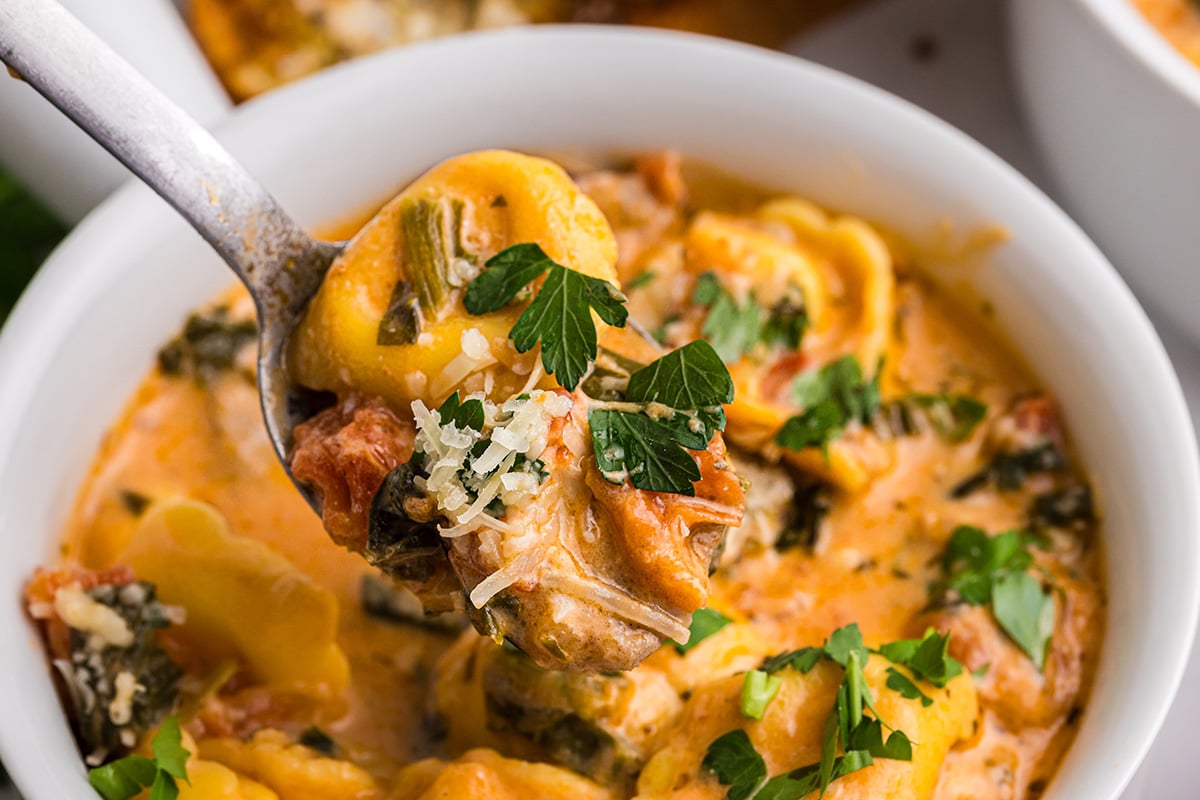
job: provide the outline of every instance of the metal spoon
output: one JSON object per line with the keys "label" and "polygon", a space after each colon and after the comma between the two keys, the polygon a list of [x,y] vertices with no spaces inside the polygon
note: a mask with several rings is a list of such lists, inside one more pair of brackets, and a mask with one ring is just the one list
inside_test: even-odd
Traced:
{"label": "metal spoon", "polygon": [[169,203],[200,233],[246,286],[257,308],[259,353],[257,367],[261,405],[272,445],[290,478],[318,514],[321,506],[312,490],[292,477],[288,458],[295,426],[312,414],[311,395],[292,381],[282,363],[288,337],[344,244],[316,241],[280,207],[276,200],[197,122],[171,101],[54,0],[4,0],[0,5],[0,59]]}

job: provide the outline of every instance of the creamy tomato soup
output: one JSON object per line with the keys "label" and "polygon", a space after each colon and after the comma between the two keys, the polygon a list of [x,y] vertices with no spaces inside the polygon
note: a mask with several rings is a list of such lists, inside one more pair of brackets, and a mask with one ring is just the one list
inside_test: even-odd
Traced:
{"label": "creamy tomato soup", "polygon": [[[108,798],[169,782],[181,798],[795,798],[1035,798],[1047,787],[1084,714],[1106,620],[1095,501],[1053,400],[991,330],[986,312],[927,281],[911,251],[869,222],[741,185],[664,153],[570,175],[526,155],[494,153],[460,157],[419,180],[360,237],[368,257],[331,275],[296,338],[291,364],[304,385],[328,393],[326,408],[299,431],[291,467],[322,497],[323,520],[306,505],[277,460],[262,425],[255,385],[252,308],[239,290],[198,311],[169,343],[101,445],[64,534],[61,563],[37,572],[27,591],[95,786]],[[595,355],[586,354],[561,321],[596,329]],[[549,299],[558,280],[557,312],[529,322]],[[522,350],[521,324],[538,340]]]}

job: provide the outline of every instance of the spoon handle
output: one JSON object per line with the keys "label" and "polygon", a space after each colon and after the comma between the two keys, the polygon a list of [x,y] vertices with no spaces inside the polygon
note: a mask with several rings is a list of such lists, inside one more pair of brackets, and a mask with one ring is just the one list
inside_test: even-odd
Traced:
{"label": "spoon handle", "polygon": [[254,296],[264,328],[294,317],[313,293],[338,246],[315,242],[210,134],[54,0],[4,0],[0,5],[0,59],[179,211],[225,260]]}

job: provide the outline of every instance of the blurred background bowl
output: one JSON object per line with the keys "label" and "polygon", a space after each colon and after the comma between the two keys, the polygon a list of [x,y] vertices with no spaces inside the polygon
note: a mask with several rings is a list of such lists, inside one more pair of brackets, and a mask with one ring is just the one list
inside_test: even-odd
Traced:
{"label": "blurred background bowl", "polygon": [[1065,207],[1084,226],[1143,298],[1200,341],[1200,118],[1200,65],[1190,61],[1142,17],[1130,0],[1010,0],[1011,56],[1030,126],[1054,186]]}

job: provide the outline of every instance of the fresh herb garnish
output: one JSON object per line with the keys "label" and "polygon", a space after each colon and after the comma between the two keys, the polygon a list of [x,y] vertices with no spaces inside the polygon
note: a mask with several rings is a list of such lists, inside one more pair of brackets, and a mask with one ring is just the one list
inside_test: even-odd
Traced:
{"label": "fresh herb garnish", "polygon": [[165,720],[151,742],[153,759],[138,755],[130,755],[100,767],[89,770],[88,781],[105,800],[128,800],[145,789],[150,788],[149,800],[174,800],[179,794],[176,779],[188,782],[186,764],[189,753],[181,744],[182,738],[177,716],[172,715]]}
{"label": "fresh herb garnish", "polygon": [[977,425],[986,417],[987,405],[969,396],[960,394],[913,394],[906,399],[909,403],[925,412],[926,417],[940,435],[952,442],[960,442],[969,437]]}
{"label": "fresh herb garnish", "polygon": [[[727,797],[760,800],[799,800],[818,790],[822,796],[834,780],[871,765],[875,759],[912,760],[912,743],[904,732],[895,730],[885,739],[882,732],[886,725],[875,712],[863,672],[871,651],[864,645],[858,625],[852,624],[834,631],[822,647],[807,647],[770,657],[744,677],[740,709],[747,718],[761,719],[766,707],[782,685],[775,673],[789,667],[806,675],[824,659],[843,666],[843,679],[825,725],[820,761],[766,780],[765,763],[743,730],[736,730],[719,737],[710,746],[702,765],[729,787]],[[961,664],[947,654],[949,636],[929,629],[921,639],[903,640],[883,645],[877,653],[910,670],[915,677],[941,688],[964,671]],[[919,699],[925,707],[934,703],[910,677],[891,666],[885,686],[909,699]]]}
{"label": "fresh herb garnish", "polygon": [[798,350],[809,323],[806,311],[801,298],[799,302],[791,297],[784,297],[771,308],[759,337],[768,347],[779,344],[791,350]]}
{"label": "fresh herb garnish", "polygon": [[1054,594],[1044,589],[1041,583],[1027,572],[1007,574],[997,578],[993,586],[992,613],[1003,629],[1029,656],[1039,670],[1043,669],[1049,642],[1053,636],[1056,614],[1056,604]]}
{"label": "fresh herb garnish", "polygon": [[989,605],[998,624],[1029,657],[1039,669],[1043,668],[1048,644],[1053,633],[1056,608],[1054,594],[1027,572],[1034,565],[1030,546],[1040,545],[1040,540],[1024,531],[1010,530],[991,536],[977,527],[962,525],[954,530],[947,545],[942,565],[945,578],[934,587],[936,591],[953,593],[970,605]]}
{"label": "fresh herb garnish", "polygon": [[674,647],[679,653],[683,654],[688,652],[710,636],[733,622],[730,618],[718,611],[708,608],[702,608],[694,612],[689,629],[690,635],[687,644],[674,643]]}
{"label": "fresh herb garnish", "polygon": [[[831,632],[824,646],[803,648],[766,659],[757,671],[748,672],[743,684],[742,707],[746,713],[748,693],[751,699],[750,710],[761,713],[771,698],[764,696],[769,685],[763,676],[773,677],[776,672],[789,667],[806,674],[823,660],[830,660],[843,667],[843,679],[838,688],[835,702],[826,721],[819,763],[801,767],[762,784],[762,776],[751,786],[747,779],[758,774],[755,758],[762,759],[755,751],[751,757],[742,746],[733,749],[724,744],[720,763],[726,777],[741,778],[742,783],[732,784],[728,797],[734,797],[735,788],[745,798],[781,800],[798,800],[819,789],[822,796],[833,780],[872,764],[874,758],[911,760],[911,743],[904,732],[895,730],[884,740],[882,722],[875,711],[863,671],[870,654],[855,623]],[[730,783],[713,768],[722,783]]]}
{"label": "fresh herb garnish", "polygon": [[630,291],[643,287],[653,282],[659,276],[652,270],[646,270],[635,277],[627,283],[626,288]]}
{"label": "fresh herb garnish", "polygon": [[[941,688],[964,671],[962,665],[948,654],[949,634],[943,635],[929,628],[921,639],[907,639],[883,645],[878,652],[895,664],[907,667],[916,677]],[[932,706],[933,700],[923,693],[911,678],[893,667],[888,667],[886,686],[908,699],[919,699],[924,707]]]}
{"label": "fresh herb garnish", "polygon": [[476,398],[461,401],[459,392],[455,391],[443,403],[438,409],[441,425],[447,425],[453,423],[458,430],[472,429],[478,432],[482,432],[485,421],[485,413],[482,401]]}
{"label": "fresh herb garnish", "polygon": [[872,381],[865,381],[858,359],[852,355],[847,355],[818,369],[800,373],[793,382],[793,400],[805,411],[788,419],[775,437],[776,443],[789,449],[800,450],[814,446],[826,449],[831,441],[839,437],[847,425],[855,421],[866,424],[880,406],[879,378],[882,370],[878,368]]}
{"label": "fresh herb garnish", "polygon": [[725,363],[733,363],[754,348],[759,339],[761,327],[760,308],[752,293],[742,305],[727,291],[720,284],[713,273],[703,273],[697,280],[692,299],[695,304],[710,307],[702,327],[702,333]]}
{"label": "fresh herb garnish", "polygon": [[608,282],[582,274],[555,262],[535,242],[512,245],[489,259],[485,270],[468,285],[464,300],[468,313],[479,315],[494,312],[508,304],[533,281],[545,274],[543,285],[509,332],[517,352],[525,353],[540,343],[542,347],[542,362],[547,372],[555,376],[560,385],[573,391],[597,354],[597,331],[590,312],[595,311],[605,323],[623,328],[627,319],[624,295]]}
{"label": "fresh herb garnish", "polygon": [[595,407],[589,410],[588,419],[598,466],[606,479],[614,483],[630,482],[635,488],[694,496],[694,483],[702,478],[694,459],[687,451],[705,449],[715,432],[724,429],[726,418],[721,404],[732,402],[734,386],[725,367],[708,342],[697,341],[673,351],[630,375],[625,402],[640,405],[640,411]]}
{"label": "fresh herb garnish", "polygon": [[727,794],[728,800],[746,800],[755,796],[767,775],[765,761],[755,748],[744,730],[736,729],[721,736],[711,743],[702,762],[702,767],[715,775],[720,783],[730,787]]}
{"label": "fresh herb garnish", "polygon": [[880,654],[895,664],[906,667],[915,675],[939,688],[944,688],[950,680],[962,674],[963,668],[960,662],[948,655],[950,633],[942,634],[931,628],[926,631],[921,639],[905,639],[883,645],[879,650]]}
{"label": "fresh herb garnish", "polygon": [[702,333],[726,363],[732,363],[753,350],[760,341],[769,347],[781,345],[793,350],[798,348],[808,324],[803,298],[794,287],[790,288],[790,294],[779,301],[765,315],[753,292],[741,303],[723,287],[713,273],[704,273],[697,278],[692,297],[693,304],[709,307],[702,328]]}

